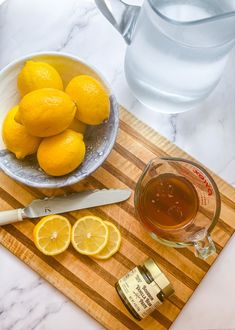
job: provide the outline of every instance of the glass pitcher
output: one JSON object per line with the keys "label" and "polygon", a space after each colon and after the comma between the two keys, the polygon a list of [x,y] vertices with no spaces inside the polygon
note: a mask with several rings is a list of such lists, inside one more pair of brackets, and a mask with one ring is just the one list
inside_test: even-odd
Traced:
{"label": "glass pitcher", "polygon": [[136,187],[134,200],[137,216],[146,229],[154,239],[168,246],[177,248],[189,246],[194,246],[196,255],[203,259],[215,253],[216,250],[210,234],[217,222],[220,214],[221,204],[219,191],[213,179],[207,171],[201,166],[193,162],[179,158],[156,158],[149,162],[139,180]]}
{"label": "glass pitcher", "polygon": [[144,0],[142,7],[128,5],[119,0],[95,0],[98,7],[115,28],[121,33],[128,45],[125,60],[125,71],[127,80],[130,87],[137,99],[147,106],[158,112],[177,113],[191,109],[205,99],[218,83],[223,71],[228,55],[234,44],[235,38],[235,0]]}

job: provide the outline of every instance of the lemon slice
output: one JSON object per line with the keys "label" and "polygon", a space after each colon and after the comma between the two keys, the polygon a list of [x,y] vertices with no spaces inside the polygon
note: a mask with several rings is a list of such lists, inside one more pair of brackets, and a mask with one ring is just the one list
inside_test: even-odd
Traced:
{"label": "lemon slice", "polygon": [[90,216],[85,216],[79,219],[74,225],[72,229],[71,241],[73,246],[78,252],[82,254],[91,256],[96,254],[100,252],[106,245],[108,240],[108,235],[109,233],[107,225],[99,218],[95,216],[89,215]]}
{"label": "lemon slice", "polygon": [[65,251],[68,247],[70,243],[71,231],[71,227],[70,223],[67,218],[59,215],[50,215],[41,219],[37,224],[34,229],[33,236],[35,245],[40,251],[46,255],[56,255],[61,253]]}
{"label": "lemon slice", "polygon": [[119,250],[121,242],[121,235],[119,231],[115,225],[107,221],[105,221],[103,222],[107,225],[109,232],[108,241],[106,245],[98,254],[92,256],[95,258],[100,259],[107,259],[109,258]]}

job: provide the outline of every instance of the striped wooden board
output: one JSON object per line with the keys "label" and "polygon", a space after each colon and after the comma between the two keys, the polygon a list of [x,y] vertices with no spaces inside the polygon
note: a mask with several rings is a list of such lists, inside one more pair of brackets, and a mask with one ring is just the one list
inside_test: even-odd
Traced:
{"label": "striped wooden board", "polygon": [[[0,229],[0,242],[8,249],[79,306],[90,314],[108,329],[132,329],[136,330],[145,329],[168,329],[175,319],[233,233],[235,226],[235,190],[222,180],[214,175],[215,180],[219,187],[222,199],[222,209],[221,216],[217,225],[213,232],[213,237],[216,244],[218,254],[204,261],[195,257],[191,248],[185,249],[178,249],[168,248],[159,244],[151,239],[138,222],[134,215],[133,196],[127,201],[117,205],[100,207],[90,210],[73,212],[67,214],[72,224],[79,217],[89,212],[111,221],[119,226],[123,239],[121,249],[111,260],[105,262],[92,260],[88,257],[77,254],[71,246],[63,255],[48,257],[41,254],[35,247],[32,240],[32,233],[36,220],[29,220],[13,225],[7,225]],[[167,155],[191,158],[181,150],[122,109],[121,113],[120,130],[115,147],[108,159],[101,168],[85,181],[65,189],[51,190],[40,190],[27,187],[15,182],[5,175],[0,173],[1,186],[0,191],[0,206],[2,210],[21,207],[30,203],[32,199],[86,189],[120,187],[134,189],[136,182],[147,162],[157,156]],[[159,309],[154,311],[148,318],[139,322],[134,320],[129,314],[116,293],[114,286],[115,282],[130,269],[144,261],[148,257],[153,258],[172,281],[176,293],[165,302]]]}

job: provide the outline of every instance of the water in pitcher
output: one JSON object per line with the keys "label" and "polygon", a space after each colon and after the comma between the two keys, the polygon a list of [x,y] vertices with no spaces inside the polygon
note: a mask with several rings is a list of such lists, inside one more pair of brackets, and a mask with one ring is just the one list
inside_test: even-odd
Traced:
{"label": "water in pitcher", "polygon": [[[184,111],[195,106],[203,99],[207,96],[218,82],[227,58],[226,54],[228,45],[222,45],[214,47],[198,46],[195,40],[195,45],[187,45],[180,41],[180,35],[177,41],[165,34],[164,25],[161,25],[162,20],[153,10],[154,3],[157,4],[157,10],[162,14],[173,20],[184,22],[202,19],[217,15],[222,12],[220,1],[214,1],[214,7],[207,5],[209,0],[173,0],[163,1],[149,0],[152,4],[152,8],[148,1],[145,1],[138,19],[133,40],[126,53],[125,65],[126,77],[131,88],[136,97],[143,103],[154,110],[162,112],[175,113]],[[184,27],[182,27],[182,39],[184,34]]]}

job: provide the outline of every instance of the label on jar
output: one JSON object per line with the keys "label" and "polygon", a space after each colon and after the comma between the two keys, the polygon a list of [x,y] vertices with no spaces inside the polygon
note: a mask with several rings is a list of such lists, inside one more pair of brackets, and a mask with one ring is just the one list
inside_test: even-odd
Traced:
{"label": "label on jar", "polygon": [[162,304],[157,295],[161,290],[154,281],[152,283],[148,284],[145,280],[138,268],[139,267],[135,267],[135,268],[118,281],[121,289],[126,298],[132,307],[141,318],[143,318],[150,314],[156,307]]}

